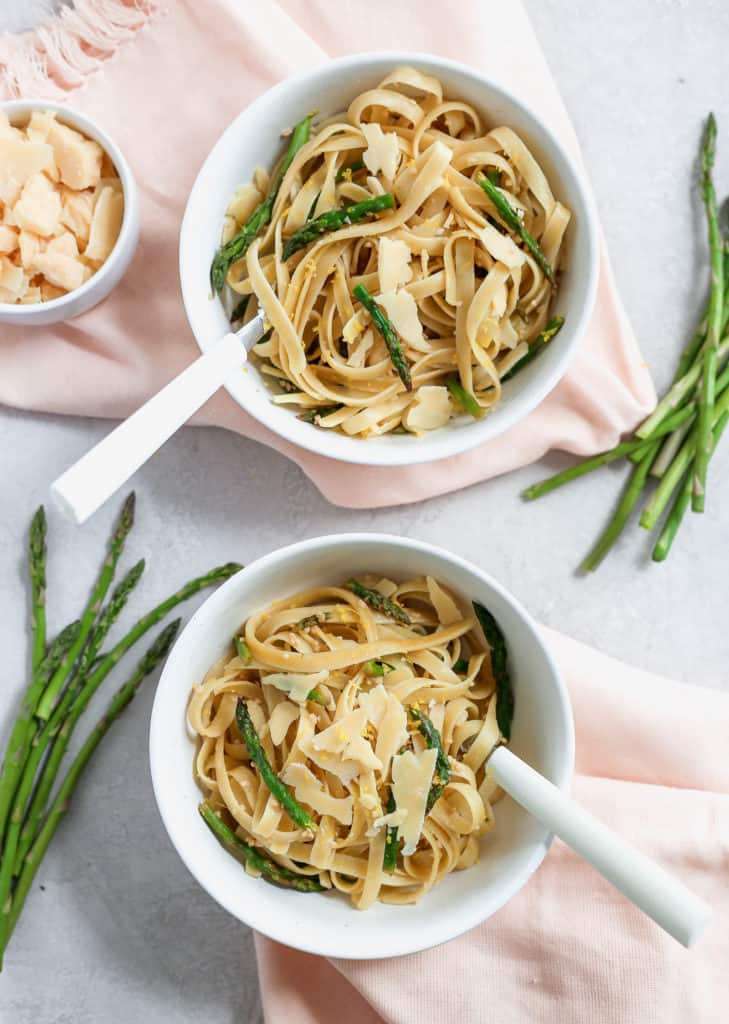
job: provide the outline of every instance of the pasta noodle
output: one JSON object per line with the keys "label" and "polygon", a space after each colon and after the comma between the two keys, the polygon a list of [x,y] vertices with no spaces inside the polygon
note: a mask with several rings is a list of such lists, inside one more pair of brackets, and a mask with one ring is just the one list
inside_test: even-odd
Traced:
{"label": "pasta noodle", "polygon": [[[506,125],[486,130],[480,113],[468,103],[444,97],[441,82],[412,68],[397,68],[375,88],[356,96],[347,110],[321,121],[311,138],[295,154],[282,179],[267,226],[227,270],[227,286],[238,297],[254,296],[245,309],[244,323],[261,307],[271,330],[252,352],[273,390],[275,404],[287,405],[318,426],[361,438],[396,431],[417,434],[444,426],[463,411],[446,383],[455,372],[472,401],[471,414],[482,415],[500,402],[503,377],[522,360],[548,325],[570,212],[553,194],[542,168],[518,135]],[[287,258],[284,250],[291,237],[323,214],[391,194],[394,208],[319,234]],[[253,184],[241,186],[228,207],[222,241],[228,243],[263,199],[272,179],[258,171]],[[352,291],[363,284],[386,315],[401,342],[412,386],[398,373],[385,339]],[[511,227],[480,183],[487,174],[518,221]],[[541,262],[519,232],[522,225],[542,252]]]}
{"label": "pasta noodle", "polygon": [[[322,888],[340,890],[361,910],[377,901],[402,904],[415,902],[451,871],[472,866],[479,859],[479,837],[494,826],[493,805],[501,793],[487,774],[484,762],[502,739],[496,719],[496,693],[489,648],[475,618],[453,594],[429,576],[395,582],[375,576],[362,576],[344,586],[323,586],[277,601],[247,618],[235,646],[191,692],[187,718],[198,739],[193,771],[209,806],[224,816],[239,836],[293,875],[317,879]],[[242,708],[275,776],[272,783],[261,768],[240,724]],[[281,803],[282,788],[312,825],[308,828],[296,823]]]}

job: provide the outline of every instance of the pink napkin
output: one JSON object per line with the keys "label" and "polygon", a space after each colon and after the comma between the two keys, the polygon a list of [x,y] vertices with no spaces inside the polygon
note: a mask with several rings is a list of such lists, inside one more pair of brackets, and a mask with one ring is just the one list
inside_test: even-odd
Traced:
{"label": "pink napkin", "polygon": [[[480,68],[518,94],[577,153],[577,144],[565,110],[519,0],[463,0],[446,8],[435,0],[413,0],[392,4],[379,0],[265,0],[251,5],[231,0],[170,0],[160,7],[155,1],[79,0],[34,34],[0,37],[0,98],[23,95],[67,100],[108,129],[128,157],[142,192],[142,236],[137,255],[123,282],[102,305],[65,325],[37,329],[0,327],[0,401],[25,409],[111,417],[127,415],[198,355],[181,303],[177,271],[178,230],[187,195],[203,159],[223,129],[257,95],[287,75],[347,52],[393,48],[436,52]],[[350,507],[374,507],[415,501],[458,488],[526,464],[553,448],[588,454],[609,447],[651,409],[656,396],[615,289],[607,255],[603,254],[597,306],[586,337],[565,379],[530,417],[495,441],[442,464],[392,469],[369,469],[325,460],[279,439],[243,413],[224,391],[213,397],[194,422],[224,426],[269,445],[296,461],[331,502]]]}
{"label": "pink napkin", "polygon": [[714,908],[715,916],[698,944],[689,952],[653,924],[558,840],[554,843],[543,865],[512,901],[485,923],[450,943],[410,957],[370,962],[325,959],[300,953],[256,935],[256,946],[266,1024],[420,1024],[424,1022],[516,1024],[598,1024],[684,1024],[688,1021],[716,1023],[727,1019],[729,945],[729,760],[725,755],[729,733],[729,697],[721,693],[686,685],[635,670],[549,629],[541,631],[569,685],[576,721],[576,776],[573,793],[580,802],[676,875]]}

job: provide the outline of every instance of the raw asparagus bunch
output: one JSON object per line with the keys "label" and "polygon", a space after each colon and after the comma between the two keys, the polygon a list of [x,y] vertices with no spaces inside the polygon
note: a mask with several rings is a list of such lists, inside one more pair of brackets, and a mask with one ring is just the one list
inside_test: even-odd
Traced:
{"label": "raw asparagus bunch", "polygon": [[109,728],[136,693],[143,680],[163,661],[176,635],[180,619],[167,626],[146,653],[126,684],[121,688],[71,764],[54,797],[52,793],[61,771],[67,747],[75,728],[94,694],[128,650],[172,609],[201,590],[225,580],[241,568],[236,562],[224,565],[190,581],[138,620],[108,652],[101,650],[110,629],[122,613],[145,568],[143,559],[132,567],[116,586],[107,603],[103,603],[112,583],[121,554],[134,520],[134,495],[126,500],[112,535],[107,555],[81,618],[67,625],[47,648],[45,609],[46,571],[46,523],[44,509],[37,510],[31,526],[28,556],[28,570],[32,602],[32,639],[29,680],[16,720],[11,729],[0,774],[0,962],[39,866],[82,773]]}
{"label": "raw asparagus bunch", "polygon": [[711,113],[705,127],[701,150],[701,190],[706,216],[711,273],[709,299],[702,321],[683,352],[672,385],[651,414],[629,438],[608,451],[588,459],[528,488],[523,495],[528,501],[539,497],[601,466],[626,457],[634,466],[615,512],[581,567],[587,572],[596,569],[620,535],[651,480],[659,481],[640,517],[640,525],[647,530],[656,529],[668,507],[652,556],[654,561],[663,561],[668,555],[689,504],[694,512],[704,512],[708,465],[729,419],[729,287],[729,240],[722,238],[712,173],[716,146],[716,120]]}

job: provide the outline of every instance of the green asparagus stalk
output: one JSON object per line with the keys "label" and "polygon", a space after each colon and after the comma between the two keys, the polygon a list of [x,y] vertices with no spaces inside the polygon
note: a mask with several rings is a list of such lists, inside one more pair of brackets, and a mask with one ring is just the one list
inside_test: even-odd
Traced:
{"label": "green asparagus stalk", "polygon": [[437,750],[435,769],[426,804],[426,809],[428,813],[442,794],[451,777],[450,762],[443,749],[440,734],[428,716],[418,707],[412,704],[409,708],[410,715],[416,723],[421,734],[425,739],[427,748]]}
{"label": "green asparagus stalk", "polygon": [[[687,472],[682,483],[678,494],[666,520],[658,540],[653,550],[652,557],[654,561],[659,562],[665,560],[668,555],[683,518],[690,504],[692,485],[692,473]],[[729,412],[724,412],[720,417],[713,431],[712,454],[715,449],[721,436],[729,422]]]}
{"label": "green asparagus stalk", "polygon": [[458,374],[453,373],[447,377],[446,382],[448,389],[455,400],[465,412],[477,419],[481,419],[484,414],[485,410],[478,402],[472,393],[467,390],[461,383]]}
{"label": "green asparagus stalk", "polygon": [[706,210],[711,264],[711,280],[706,339],[703,362],[702,386],[699,401],[696,449],[692,490],[692,510],[698,512],[703,512],[705,505],[706,477],[712,449],[712,423],[714,406],[718,348],[722,323],[724,295],[724,266],[722,242],[719,226],[717,201],[712,174],[715,156],[717,128],[713,112],[708,119],[703,139],[701,161],[701,186],[703,199]]}
{"label": "green asparagus stalk", "polygon": [[407,391],[412,391],[412,383],[410,369],[399,337],[386,315],[370,294],[364,284],[360,283],[353,288],[353,295],[364,307],[369,313],[374,325],[384,339],[391,361]]}
{"label": "green asparagus stalk", "polygon": [[335,182],[338,183],[344,180],[349,180],[359,171],[365,168],[364,159],[360,158],[348,165],[340,168],[335,177]]}
{"label": "green asparagus stalk", "polygon": [[[25,859],[12,899],[4,898],[0,910],[0,959],[3,954],[18,918],[37,870],[61,819],[68,809],[71,797],[81,775],[110,727],[132,700],[145,677],[152,673],[167,655],[182,621],[178,619],[168,625],[160,634],[141,660],[129,680],[119,689],[102,717],[94,727],[69,769],[50,808],[47,816]],[[3,868],[8,857],[3,854]]]}
{"label": "green asparagus stalk", "polygon": [[[43,813],[63,756],[78,718],[96,691],[129,648],[160,621],[172,609],[205,588],[216,585],[238,572],[242,566],[236,563],[228,563],[190,581],[140,619],[122,639],[105,655],[79,688],[67,688],[51,717],[37,736],[23,772],[21,786],[37,784],[30,807],[26,812],[14,869],[16,875],[20,869],[24,853],[32,842]],[[38,770],[45,753],[52,742],[53,748],[39,776]]]}
{"label": "green asparagus stalk", "polygon": [[297,826],[314,833],[317,829],[317,824],[289,792],[285,785],[277,776],[262,746],[244,699],[239,699],[237,704],[236,719],[240,733],[248,749],[251,759],[257,768],[261,779]]}
{"label": "green asparagus stalk", "polygon": [[46,540],[47,527],[44,507],[41,505],[37,510],[31,523],[29,546],[29,573],[31,582],[33,639],[31,667],[33,674],[37,671],[46,654],[46,612],[45,608],[47,547]]}
{"label": "green asparagus stalk", "polygon": [[257,207],[237,234],[228,242],[221,246],[213,260],[210,273],[211,286],[214,294],[219,294],[224,285],[228,270],[232,263],[244,256],[253,241],[270,223],[274,205],[283,179],[296,154],[309,139],[312,114],[306,117],[294,127],[286,154],[282,163],[270,186],[269,192],[265,200]]}
{"label": "green asparagus stalk", "polygon": [[394,207],[395,201],[391,194],[387,193],[353,204],[341,209],[329,210],[314,219],[308,221],[297,231],[286,240],[283,250],[283,261],[288,260],[294,253],[307,246],[322,235],[359,222],[370,216]]}
{"label": "green asparagus stalk", "polygon": [[[389,873],[393,873],[397,866],[397,860],[399,849],[399,830],[398,826],[388,826],[387,829],[385,847],[383,857],[383,870]],[[391,787],[386,808],[386,813],[393,813],[396,809],[396,804],[393,792]]]}
{"label": "green asparagus stalk", "polygon": [[500,188],[485,175],[480,178],[478,182],[495,207],[498,215],[505,225],[519,236],[530,251],[550,283],[554,283],[554,272],[544,253],[538,243],[528,231],[517,211],[513,208]]}
{"label": "green asparagus stalk", "polygon": [[111,539],[109,551],[81,619],[81,625],[77,639],[71,647],[46,688],[36,710],[36,715],[41,721],[45,721],[50,717],[60,692],[67,681],[76,660],[83,648],[99,612],[102,603],[112,581],[125,541],[134,521],[135,494],[132,492],[124,503],[120,516]]}
{"label": "green asparagus stalk", "polygon": [[399,604],[385,597],[380,593],[364,586],[351,577],[345,584],[346,588],[350,590],[357,596],[371,607],[404,625],[411,625],[411,619],[403,607]]}
{"label": "green asparagus stalk", "polygon": [[[639,453],[641,461],[650,442],[639,437],[619,444],[611,450],[586,459],[575,465],[527,488],[522,495],[526,500],[534,500],[602,466],[634,453]],[[686,406],[679,409],[657,427],[652,436],[653,441],[671,433],[695,415],[695,407]]]}
{"label": "green asparagus stalk", "polygon": [[513,689],[507,662],[507,650],[505,638],[493,615],[483,606],[474,600],[472,604],[490,650],[492,671],[496,688],[496,715],[498,727],[505,740],[510,741],[515,702]]}
{"label": "green asparagus stalk", "polygon": [[366,675],[373,677],[383,677],[394,670],[394,666],[386,662],[379,660],[370,660],[363,665],[363,670]]}
{"label": "green asparagus stalk", "polygon": [[529,349],[521,359],[517,361],[501,379],[502,383],[511,379],[534,359],[559,332],[562,328],[566,319],[562,316],[558,316],[551,319],[545,328],[533,341],[529,343]]}
{"label": "green asparagus stalk", "polygon": [[7,820],[35,732],[33,721],[33,713],[39,698],[62,659],[77,637],[80,627],[80,621],[75,621],[66,627],[54,641],[38,672],[33,675],[22,702],[20,712],[14,724],[7,746],[0,778],[0,840],[2,840]]}
{"label": "green asparagus stalk", "polygon": [[279,865],[240,837],[225,824],[220,816],[208,804],[202,803],[199,808],[201,816],[216,838],[232,853],[237,855],[267,880],[277,885],[302,892],[316,892],[323,891],[323,887],[315,876],[300,875]]}
{"label": "green asparagus stalk", "polygon": [[331,405],[333,406],[319,407],[309,409],[298,415],[298,419],[316,425],[321,418],[338,411],[343,407],[340,405]]}
{"label": "green asparagus stalk", "polygon": [[659,441],[654,440],[649,445],[641,460],[632,471],[628,484],[615,512],[595,545],[583,562],[581,568],[583,572],[595,571],[619,536],[628,520],[634,507],[638,500],[645,484],[650,468],[659,446]]}
{"label": "green asparagus stalk", "polygon": [[240,320],[242,320],[245,315],[251,296],[249,295],[244,295],[238,302],[233,309],[230,316],[230,323],[233,324]]}
{"label": "green asparagus stalk", "polygon": [[453,664],[452,667],[453,671],[460,674],[464,674],[468,672],[469,664],[467,660],[462,658],[458,658]]}
{"label": "green asparagus stalk", "polygon": [[238,656],[245,665],[250,659],[250,651],[247,645],[240,636],[236,635],[234,638],[234,645]]}

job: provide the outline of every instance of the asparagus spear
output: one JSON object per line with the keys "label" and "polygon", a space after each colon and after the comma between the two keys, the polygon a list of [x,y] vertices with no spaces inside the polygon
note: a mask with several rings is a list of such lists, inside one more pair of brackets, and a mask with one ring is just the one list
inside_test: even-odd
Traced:
{"label": "asparagus spear", "polygon": [[[59,704],[59,721],[63,717],[84,685],[105,637],[125,606],[132,591],[138,582],[145,567],[145,562],[142,558],[125,576],[116,587],[108,603],[102,611],[79,660],[73,679]],[[24,773],[16,797],[12,816],[18,821],[18,830],[25,816],[26,824],[19,838],[15,856],[16,874],[30,845],[36,828],[44,811],[55,777],[55,770],[43,774],[37,785],[33,772]],[[61,749],[51,755],[56,766],[59,762],[66,745],[61,745]],[[29,808],[25,809],[35,784],[35,790]],[[36,746],[43,741],[35,737]],[[6,851],[11,845],[6,842]]]}
{"label": "asparagus spear", "polygon": [[[657,562],[663,561],[667,557],[686,511],[690,503],[692,484],[692,476],[689,471],[685,476],[677,496],[662,529],[661,533],[652,553],[653,560]],[[716,446],[729,421],[729,412],[724,412],[720,417],[713,431],[712,453]]]}
{"label": "asparagus spear", "polygon": [[283,261],[287,260],[296,252],[305,247],[322,235],[363,220],[371,215],[393,208],[395,204],[394,198],[389,192],[354,204],[341,209],[329,210],[312,220],[307,221],[303,226],[286,240],[283,251]]}
{"label": "asparagus spear", "polygon": [[459,375],[454,373],[448,376],[446,380],[446,384],[452,396],[465,412],[478,419],[484,415],[485,409],[480,406],[473,394],[463,387],[460,381]]}
{"label": "asparagus spear", "polygon": [[297,419],[316,425],[321,418],[329,415],[340,410],[343,406],[339,405],[331,405],[333,406],[319,407],[309,409],[298,415]]}
{"label": "asparagus spear", "polygon": [[237,655],[244,664],[250,660],[250,651],[246,643],[237,634],[234,638],[234,643]]}
{"label": "asparagus spear", "polygon": [[449,760],[443,749],[440,734],[428,716],[415,705],[411,705],[409,709],[410,715],[417,724],[419,730],[426,742],[427,747],[436,750],[437,754],[434,774],[428,795],[425,812],[429,812],[442,794],[450,779],[451,773]]}
{"label": "asparagus spear", "polygon": [[283,867],[262,853],[231,830],[208,804],[202,803],[199,808],[202,818],[213,833],[230,852],[239,856],[266,879],[280,886],[302,892],[320,892],[324,888],[315,876],[301,875]]}
{"label": "asparagus spear", "polygon": [[247,309],[251,296],[249,295],[244,295],[239,301],[233,309],[231,313],[230,320],[231,324],[243,318]]}
{"label": "asparagus spear", "polygon": [[499,216],[505,225],[518,235],[532,254],[550,283],[554,283],[554,275],[553,270],[544,253],[538,243],[528,231],[517,211],[513,208],[500,188],[484,175],[479,180],[479,184],[494,205]]}
{"label": "asparagus spear", "polygon": [[649,440],[637,438],[619,444],[611,450],[586,459],[575,465],[527,488],[522,495],[526,500],[534,500],[571,481],[602,466],[634,453],[643,456],[651,440],[659,439],[671,433],[695,415],[695,407],[686,406],[679,409],[657,427]]}
{"label": "asparagus spear", "polygon": [[36,872],[62,817],[68,809],[72,794],[83,771],[110,727],[134,697],[144,678],[154,671],[167,654],[176,636],[181,619],[171,623],[162,631],[141,660],[129,680],[118,690],[101,719],[97,722],[69,769],[50,808],[47,816],[26,858],[11,900],[5,899],[0,907],[0,959],[3,954],[22,908]]}
{"label": "asparagus spear", "polygon": [[452,667],[453,671],[460,674],[464,674],[468,672],[469,663],[466,659],[460,658],[453,663]]}
{"label": "asparagus spear", "polygon": [[618,537],[627,522],[634,507],[640,496],[651,466],[659,447],[659,441],[655,440],[649,444],[643,457],[633,470],[626,489],[616,510],[596,544],[585,559],[581,567],[584,572],[593,571],[597,568]]}
{"label": "asparagus spear", "polygon": [[386,662],[379,660],[370,660],[363,665],[363,670],[366,675],[373,677],[383,677],[394,670],[394,666]]}
{"label": "asparagus spear", "polygon": [[7,817],[11,807],[35,731],[33,723],[33,713],[38,700],[45,687],[78,634],[81,622],[75,621],[67,626],[54,641],[38,672],[33,675],[22,702],[20,712],[14,724],[7,746],[0,778],[0,841],[4,833]]}
{"label": "asparagus spear", "polygon": [[[86,679],[79,682],[79,688],[68,687],[50,718],[36,738],[21,779],[21,786],[36,783],[36,788],[31,805],[26,813],[14,869],[16,874],[20,868],[23,855],[32,841],[44,811],[47,798],[53,785],[63,756],[78,718],[98,688],[130,647],[161,620],[169,611],[201,590],[223,581],[240,570],[241,566],[236,563],[227,563],[189,582],[142,617],[120,641],[105,655]],[[52,742],[53,747],[39,777],[37,772],[46,750]]]}
{"label": "asparagus spear", "polygon": [[45,690],[36,710],[36,715],[41,721],[45,721],[50,717],[59,694],[70,674],[73,666],[83,647],[97,617],[99,610],[110,585],[127,536],[133,524],[134,516],[135,496],[133,491],[125,501],[118,521],[111,539],[109,551],[81,619],[81,624],[78,636],[53,676]]}
{"label": "asparagus spear", "polygon": [[44,507],[40,505],[36,512],[31,523],[29,546],[29,572],[31,583],[33,640],[31,666],[33,674],[37,671],[46,653],[46,620],[45,603],[46,581],[46,560],[47,552],[46,539],[47,527]]}
{"label": "asparagus spear", "polygon": [[270,186],[269,192],[265,200],[257,207],[237,234],[228,242],[220,247],[211,265],[210,278],[213,294],[219,294],[223,287],[229,266],[244,255],[252,242],[267,226],[270,222],[274,205],[283,179],[296,154],[309,139],[311,120],[314,115],[310,113],[294,127],[286,154],[282,163]]}
{"label": "asparagus spear", "polygon": [[399,376],[407,391],[412,391],[412,383],[410,369],[402,347],[401,340],[387,317],[381,308],[375,301],[363,283],[358,283],[353,290],[353,295],[366,309],[384,340],[391,360]]}
{"label": "asparagus spear", "polygon": [[277,776],[263,748],[250,716],[245,700],[239,699],[237,704],[236,719],[240,733],[248,749],[251,759],[257,768],[262,781],[281,805],[294,823],[301,828],[313,832],[317,830],[317,824],[289,792],[285,785]]}
{"label": "asparagus spear", "polygon": [[703,140],[701,162],[701,189],[707,217],[709,244],[711,259],[711,283],[707,327],[707,336],[704,350],[702,383],[699,401],[696,452],[692,490],[692,510],[698,512],[704,511],[707,470],[712,448],[711,426],[713,415],[718,350],[722,320],[724,283],[722,242],[718,221],[717,201],[712,176],[716,147],[716,123],[713,113],[708,118]]}
{"label": "asparagus spear", "polygon": [[406,625],[411,625],[411,619],[403,607],[399,604],[385,597],[380,593],[364,586],[352,577],[344,584],[347,588],[372,607],[391,618]]}
{"label": "asparagus spear", "polygon": [[507,649],[504,636],[493,615],[483,606],[473,600],[472,605],[482,629],[491,653],[491,665],[496,688],[496,716],[499,729],[505,740],[510,741],[515,702],[510,675],[507,664]]}
{"label": "asparagus spear", "polygon": [[551,319],[545,328],[533,341],[529,343],[529,349],[521,359],[517,361],[501,379],[502,383],[508,381],[530,363],[559,332],[562,328],[565,322],[565,318],[560,315]]}
{"label": "asparagus spear", "polygon": [[[397,860],[399,848],[399,830],[398,826],[388,826],[387,829],[385,847],[383,857],[383,869],[389,873],[393,873],[397,866]],[[396,804],[393,792],[391,787],[386,808],[386,813],[393,813],[396,809]]]}

